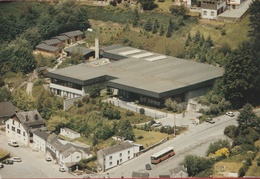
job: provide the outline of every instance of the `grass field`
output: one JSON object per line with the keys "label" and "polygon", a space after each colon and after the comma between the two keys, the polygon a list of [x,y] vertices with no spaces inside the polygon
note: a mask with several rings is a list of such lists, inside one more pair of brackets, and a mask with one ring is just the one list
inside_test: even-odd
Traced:
{"label": "grass field", "polygon": [[[136,143],[141,144],[146,148],[154,144],[155,144],[161,140],[171,136],[164,133],[156,132],[153,131],[149,132],[143,130],[135,129],[134,128],[134,132],[136,137]],[[144,136],[143,137],[142,139],[137,139],[139,135],[140,136]]]}

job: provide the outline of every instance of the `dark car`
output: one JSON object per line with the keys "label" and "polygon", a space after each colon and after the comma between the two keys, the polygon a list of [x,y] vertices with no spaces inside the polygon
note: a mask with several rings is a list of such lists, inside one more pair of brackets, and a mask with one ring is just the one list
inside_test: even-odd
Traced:
{"label": "dark car", "polygon": [[145,166],[146,170],[151,170],[152,169],[150,164],[146,164]]}
{"label": "dark car", "polygon": [[3,162],[2,164],[0,161],[0,168],[4,168]]}
{"label": "dark car", "polygon": [[12,165],[13,164],[13,160],[8,159],[2,162],[3,164]]}

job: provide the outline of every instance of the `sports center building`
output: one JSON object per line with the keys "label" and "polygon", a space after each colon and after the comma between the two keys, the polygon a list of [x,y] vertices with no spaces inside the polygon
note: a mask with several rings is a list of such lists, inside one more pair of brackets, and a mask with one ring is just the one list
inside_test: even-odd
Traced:
{"label": "sports center building", "polygon": [[187,102],[188,100],[205,94],[208,88],[212,86],[215,80],[223,75],[224,69],[210,65],[173,57],[147,51],[135,48],[118,45],[111,46],[100,49],[100,57],[86,63],[68,67],[49,72],[47,75],[51,79],[50,90],[57,95],[73,98],[86,95],[90,85],[94,84],[101,83],[117,91],[119,97],[132,101],[139,101],[139,103],[154,106],[163,106],[166,98],[178,99],[182,102]]}

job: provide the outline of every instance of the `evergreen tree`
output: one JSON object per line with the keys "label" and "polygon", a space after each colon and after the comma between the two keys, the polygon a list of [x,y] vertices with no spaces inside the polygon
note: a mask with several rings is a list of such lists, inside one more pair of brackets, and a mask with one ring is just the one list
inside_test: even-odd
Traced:
{"label": "evergreen tree", "polygon": [[160,26],[160,30],[159,34],[161,37],[164,33],[164,28],[162,23]]}
{"label": "evergreen tree", "polygon": [[149,32],[152,31],[152,24],[151,19],[148,19],[144,25],[144,29]]}
{"label": "evergreen tree", "polygon": [[132,15],[132,23],[133,27],[137,27],[139,23],[140,18],[137,8],[135,8]]}
{"label": "evergreen tree", "polygon": [[159,24],[158,20],[156,19],[155,18],[153,26],[152,33],[155,34],[158,32],[158,28],[160,27]]}

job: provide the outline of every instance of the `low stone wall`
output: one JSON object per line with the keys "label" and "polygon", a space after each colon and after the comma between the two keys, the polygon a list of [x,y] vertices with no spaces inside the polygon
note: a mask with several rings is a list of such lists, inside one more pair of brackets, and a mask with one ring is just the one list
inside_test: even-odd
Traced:
{"label": "low stone wall", "polygon": [[73,106],[75,101],[81,100],[84,98],[82,97],[78,97],[74,98],[71,98],[65,99],[63,103],[63,107],[64,111],[66,111]]}

